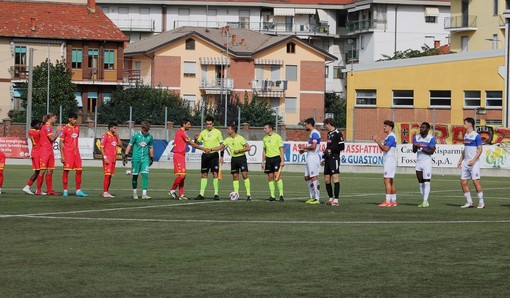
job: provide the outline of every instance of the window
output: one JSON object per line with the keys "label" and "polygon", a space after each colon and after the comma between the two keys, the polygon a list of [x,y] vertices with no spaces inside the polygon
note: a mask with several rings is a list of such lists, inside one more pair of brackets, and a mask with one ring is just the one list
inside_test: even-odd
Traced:
{"label": "window", "polygon": [[98,49],[89,49],[88,52],[88,67],[91,68],[97,68],[98,52],[99,52]]}
{"label": "window", "polygon": [[393,93],[393,106],[398,106],[413,107],[414,105],[414,91],[412,90],[394,90]]}
{"label": "window", "polygon": [[464,52],[468,52],[468,37],[466,36],[461,36],[461,52],[466,53]]}
{"label": "window", "polygon": [[464,107],[467,108],[471,108],[480,107],[481,105],[481,92],[479,91],[464,91]]}
{"label": "window", "polygon": [[195,106],[196,96],[197,95],[189,94],[183,94],[184,104],[188,106],[191,110],[193,110]]}
{"label": "window", "polygon": [[118,10],[118,14],[125,15],[123,14],[128,14],[129,12],[129,8],[127,7],[119,7]]}
{"label": "window", "polygon": [[27,48],[24,46],[16,46],[15,49],[15,65],[26,65],[26,56]]}
{"label": "window", "polygon": [[196,77],[196,62],[184,62],[183,70],[184,72],[184,77],[187,77],[192,78]]}
{"label": "window", "polygon": [[179,8],[178,11],[178,15],[181,16],[189,16],[190,14],[190,10],[188,9]]}
{"label": "window", "polygon": [[78,69],[82,68],[83,52],[83,50],[81,49],[72,49],[72,68],[74,69]]}
{"label": "window", "polygon": [[425,22],[428,23],[436,23],[437,21],[437,16],[425,16]]}
{"label": "window", "polygon": [[329,78],[329,66],[325,66],[325,77],[326,79]]}
{"label": "window", "polygon": [[279,111],[280,102],[280,98],[275,98],[273,97],[269,99],[269,104],[271,109],[275,111],[277,114],[281,114],[280,109]]}
{"label": "window", "polygon": [[451,105],[451,91],[441,90],[433,90],[435,91],[430,91],[430,106],[433,107],[450,107]]}
{"label": "window", "polygon": [[295,53],[295,44],[291,42],[287,43],[287,53]]}
{"label": "window", "polygon": [[106,14],[107,14],[111,11],[110,10],[109,6],[100,6],[102,11]]}
{"label": "window", "polygon": [[255,65],[255,79],[258,80],[263,80],[264,78],[264,65]]}
{"label": "window", "polygon": [[286,16],[285,19],[285,31],[287,32],[291,32],[293,27],[293,21],[294,17],[290,16]]}
{"label": "window", "polygon": [[87,110],[89,112],[95,112],[95,108],[97,105],[98,93],[96,92],[88,92],[87,99],[88,97],[88,101]]}
{"label": "window", "polygon": [[289,81],[297,81],[297,65],[286,65],[286,80]]}
{"label": "window", "polygon": [[110,102],[112,97],[112,93],[108,92],[104,92],[106,93],[103,93],[103,102],[106,103]]}
{"label": "window", "polygon": [[500,119],[486,119],[485,121],[486,125],[493,126],[502,126],[502,120]]}
{"label": "window", "polygon": [[142,15],[150,15],[150,8],[139,8],[139,14]]}
{"label": "window", "polygon": [[488,108],[501,108],[502,106],[502,91],[486,91],[486,105],[484,105]]}
{"label": "window", "polygon": [[77,106],[80,108],[84,107],[83,106],[82,97],[82,93],[80,92],[75,92],[74,95],[75,93],[75,98],[77,102]]}
{"label": "window", "polygon": [[280,65],[271,65],[271,79],[272,81],[276,81],[280,80],[280,74],[281,70]]}
{"label": "window", "polygon": [[333,69],[333,79],[343,79],[344,77],[343,78],[342,67],[340,66],[334,66]]}
{"label": "window", "polygon": [[376,90],[356,90],[356,106],[376,106]]}
{"label": "window", "polygon": [[195,40],[191,38],[187,39],[186,38],[185,45],[185,49],[188,50],[195,50]]}
{"label": "window", "polygon": [[249,29],[247,28],[249,28],[250,12],[251,11],[245,10],[240,10],[239,13],[239,19],[238,17],[239,23],[239,28]]}
{"label": "window", "polygon": [[286,97],[285,100],[285,113],[290,113],[292,114],[297,113],[297,98],[295,97]]}
{"label": "window", "polygon": [[104,50],[104,69],[112,70],[115,69],[115,54],[114,50]]}
{"label": "window", "polygon": [[499,8],[498,5],[499,0],[493,0],[493,16],[498,16],[499,12]]}

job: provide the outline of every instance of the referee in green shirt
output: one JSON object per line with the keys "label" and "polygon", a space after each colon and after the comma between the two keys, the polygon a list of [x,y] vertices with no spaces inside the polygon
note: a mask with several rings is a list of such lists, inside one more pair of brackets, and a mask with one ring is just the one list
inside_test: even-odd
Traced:
{"label": "referee in green shirt", "polygon": [[[200,193],[194,200],[204,200],[205,189],[206,189],[208,182],[208,175],[209,171],[213,173],[214,200],[219,200],[219,184],[218,175],[220,158],[218,151],[213,151],[224,143],[221,132],[213,126],[214,122],[214,118],[211,116],[206,116],[205,121],[206,128],[200,133],[194,143],[203,143],[202,147],[204,148],[201,158],[201,174]],[[221,157],[221,162],[223,162],[223,157]]]}
{"label": "referee in green shirt", "polygon": [[284,202],[283,191],[283,182],[280,176],[280,172],[284,165],[284,159],[283,142],[281,136],[274,132],[274,125],[270,122],[266,122],[264,125],[264,129],[265,135],[263,139],[262,164],[261,167],[268,176],[268,181],[270,193],[270,197],[266,201],[276,201],[275,192],[275,184],[277,185],[279,192],[279,201]]}

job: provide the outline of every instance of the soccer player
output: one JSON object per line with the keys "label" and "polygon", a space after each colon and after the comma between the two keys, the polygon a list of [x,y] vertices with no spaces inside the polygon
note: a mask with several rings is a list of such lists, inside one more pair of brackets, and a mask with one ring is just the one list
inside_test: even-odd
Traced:
{"label": "soccer player", "polygon": [[468,180],[471,179],[476,190],[479,201],[477,208],[481,209],[485,208],[482,185],[480,183],[480,164],[479,159],[482,152],[482,140],[480,135],[474,130],[475,126],[475,120],[469,117],[464,119],[464,128],[466,129],[466,133],[464,136],[464,149],[458,162],[457,166],[461,171],[461,184],[464,195],[467,201],[461,208],[470,208],[474,207],[468,183]]}
{"label": "soccer player", "polygon": [[153,140],[153,136],[149,133],[150,125],[146,120],[141,123],[141,131],[136,133],[132,136],[128,145],[126,148],[123,163],[126,163],[126,158],[132,148],[133,148],[132,161],[132,179],[133,199],[138,199],[137,191],[138,179],[138,175],[142,174],[142,199],[147,200],[151,198],[147,193],[149,182],[148,178],[149,172],[149,168],[153,163],[154,155]]}
{"label": "soccer player", "polygon": [[378,206],[383,207],[397,207],[396,186],[394,180],[394,178],[397,166],[397,143],[396,136],[393,131],[394,127],[394,122],[389,120],[385,120],[384,123],[383,130],[386,135],[385,139],[383,141],[378,138],[375,134],[372,139],[376,142],[379,147],[383,152],[383,162],[384,180],[386,195],[385,201],[379,204]]}
{"label": "soccer player", "polygon": [[435,151],[436,143],[435,139],[429,132],[431,127],[428,122],[423,122],[420,127],[420,133],[413,138],[413,152],[417,153],[416,172],[417,179],[419,183],[420,191],[423,197],[423,202],[417,206],[423,208],[429,207],[428,199],[431,187],[430,187],[432,172],[432,155]]}
{"label": "soccer player", "polygon": [[0,195],[2,192],[2,188],[4,177],[4,170],[6,158],[5,154],[1,151],[0,152]]}
{"label": "soccer player", "polygon": [[[191,140],[188,135],[187,132],[191,126],[191,123],[189,119],[183,119],[181,123],[180,129],[176,132],[174,140],[173,158],[174,168],[174,173],[176,177],[170,190],[169,195],[174,199],[185,200],[189,200],[184,194],[184,184],[186,176],[186,161],[185,157],[187,144],[188,144],[195,148],[201,150],[205,149]],[[178,195],[176,191],[178,187],[179,189]]]}
{"label": "soccer player", "polygon": [[62,129],[62,125],[58,125],[54,133],[52,126],[56,123],[57,117],[55,113],[50,113],[44,117],[46,121],[42,127],[40,131],[40,146],[39,150],[40,158],[40,170],[39,175],[37,179],[37,186],[36,195],[43,195],[42,190],[42,185],[45,179],[46,183],[47,189],[46,195],[59,195],[52,189],[52,177],[55,166],[54,154],[53,149],[53,144],[58,137]]}
{"label": "soccer player", "polygon": [[[340,152],[344,150],[345,146],[345,142],[342,133],[335,128],[334,119],[332,118],[328,118],[324,120],[324,124],[328,132],[327,137],[327,146],[325,151],[324,151],[322,164],[324,165],[324,180],[329,198],[325,205],[335,206],[339,206],[340,180],[339,174],[340,160]],[[331,178],[333,179],[334,187],[334,193],[331,183]]]}
{"label": "soccer player", "polygon": [[320,193],[318,177],[319,173],[321,159],[319,153],[320,146],[319,148],[321,138],[319,132],[315,128],[315,120],[312,118],[307,118],[304,122],[304,126],[307,131],[310,131],[310,133],[307,146],[300,146],[299,154],[307,153],[307,157],[305,169],[305,174],[304,179],[307,183],[310,194],[310,199],[306,201],[306,204],[312,205],[316,205],[320,204]]}
{"label": "soccer player", "polygon": [[217,149],[222,150],[226,147],[229,149],[232,157],[231,162],[231,173],[233,177],[233,189],[235,193],[239,193],[239,172],[241,172],[243,179],[247,197],[246,201],[251,201],[251,193],[250,180],[248,176],[248,166],[247,159],[245,153],[246,152],[250,151],[250,146],[244,137],[238,134],[237,133],[238,129],[237,125],[233,124],[227,127],[227,131],[228,137],[224,140],[223,145]]}
{"label": "soccer player", "polygon": [[78,143],[80,131],[79,125],[76,125],[77,119],[77,113],[71,112],[68,116],[68,124],[63,127],[60,138],[60,143],[61,161],[63,165],[63,173],[62,177],[63,185],[63,196],[68,197],[68,189],[69,171],[73,169],[76,173],[75,175],[76,191],[76,196],[81,197],[88,197],[88,195],[81,190],[82,174],[82,161],[79,149],[79,145]]}
{"label": "soccer player", "polygon": [[284,164],[284,158],[283,141],[280,135],[274,132],[274,125],[270,122],[266,122],[264,125],[265,136],[263,138],[262,163],[261,167],[267,175],[270,194],[270,198],[266,200],[270,202],[276,201],[275,192],[275,184],[277,185],[279,192],[279,202],[284,202],[284,198],[283,181],[280,174]]}
{"label": "soccer player", "polygon": [[40,146],[39,142],[40,138],[40,131],[43,124],[42,120],[32,120],[31,125],[32,128],[29,130],[28,134],[32,144],[31,156],[32,164],[32,169],[34,170],[34,174],[28,180],[26,185],[23,189],[24,192],[31,195],[35,195],[30,189],[31,185],[36,181],[40,171],[40,157],[39,150]]}
{"label": "soccer player", "polygon": [[103,187],[103,198],[113,198],[114,196],[109,193],[109,188],[111,183],[111,179],[115,172],[116,159],[118,150],[122,150],[122,144],[119,138],[117,130],[118,124],[114,122],[108,123],[108,131],[101,137],[100,146],[100,150],[104,159],[102,161],[104,174]]}
{"label": "soccer player", "polygon": [[[223,140],[221,132],[217,129],[213,127],[214,119],[212,116],[207,116],[205,119],[206,128],[200,133],[195,141],[197,143],[203,143],[204,152],[201,157],[201,174],[200,193],[194,200],[204,200],[204,196],[208,181],[208,172],[211,171],[213,175],[214,200],[219,200],[219,181],[218,177],[220,157],[218,151],[212,151],[212,149],[223,144]],[[221,162],[223,162],[223,150],[221,153]]]}

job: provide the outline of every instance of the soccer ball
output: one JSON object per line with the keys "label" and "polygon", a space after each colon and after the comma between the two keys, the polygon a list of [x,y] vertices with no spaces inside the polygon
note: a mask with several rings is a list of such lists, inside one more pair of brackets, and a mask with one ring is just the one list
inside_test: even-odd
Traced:
{"label": "soccer ball", "polygon": [[236,192],[231,192],[230,195],[230,200],[233,201],[237,201],[239,198],[239,194]]}
{"label": "soccer ball", "polygon": [[129,169],[127,170],[126,170],[125,174],[127,175],[131,175],[132,173],[133,172]]}

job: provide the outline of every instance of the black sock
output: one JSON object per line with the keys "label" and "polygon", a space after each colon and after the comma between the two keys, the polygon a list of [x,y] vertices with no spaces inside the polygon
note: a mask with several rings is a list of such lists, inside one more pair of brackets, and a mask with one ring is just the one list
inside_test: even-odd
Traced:
{"label": "black sock", "polygon": [[326,186],[326,188],[329,198],[332,198],[333,196],[333,192],[332,188],[331,183],[325,184]]}
{"label": "black sock", "polygon": [[341,183],[338,182],[334,183],[334,197],[338,199],[339,197],[340,188],[340,184]]}

